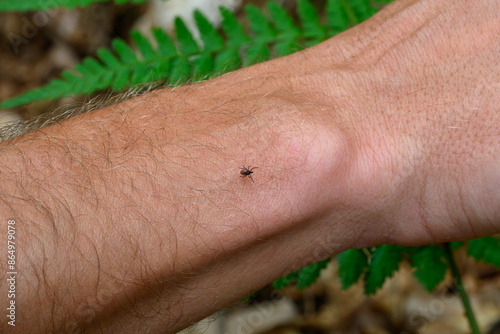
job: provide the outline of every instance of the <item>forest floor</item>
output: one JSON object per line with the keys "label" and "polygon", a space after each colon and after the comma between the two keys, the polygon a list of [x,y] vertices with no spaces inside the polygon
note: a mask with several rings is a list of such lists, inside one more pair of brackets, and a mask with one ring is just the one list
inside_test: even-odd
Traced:
{"label": "forest floor", "polygon": [[[412,275],[410,267],[404,262],[401,269],[375,296],[364,297],[362,284],[358,284],[345,291],[341,290],[335,261],[332,261],[314,286],[300,292],[291,287],[278,292],[268,287],[259,292],[252,301],[239,303],[192,328],[184,333],[231,334],[279,334],[314,333],[377,334],[388,333],[411,334],[415,333],[436,334],[453,333],[462,334],[471,333],[459,298],[449,276],[433,293],[426,292]],[[112,38],[121,37],[128,41],[129,31],[139,19],[148,13],[148,5],[126,5],[118,6],[111,3],[98,3],[87,8],[70,10],[56,10],[45,13],[0,13],[0,101],[43,85],[60,74],[63,69],[71,68],[87,56],[95,56],[97,50],[102,47],[110,48]],[[458,252],[457,259],[466,289],[470,296],[482,333],[500,333],[500,270],[473,261],[462,252]],[[83,103],[90,97],[78,96],[52,101],[41,101],[2,113],[11,119],[27,120],[47,112]],[[264,0],[244,1],[263,8]],[[291,9],[295,6],[293,1],[285,1],[285,7]],[[314,1],[321,9],[325,1]],[[498,329],[489,331],[496,322]],[[241,8],[237,13],[243,19]]]}

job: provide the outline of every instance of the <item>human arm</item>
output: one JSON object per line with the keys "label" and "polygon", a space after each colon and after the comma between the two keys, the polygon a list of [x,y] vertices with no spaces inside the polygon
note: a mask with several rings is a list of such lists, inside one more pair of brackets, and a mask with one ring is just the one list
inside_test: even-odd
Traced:
{"label": "human arm", "polygon": [[[78,329],[131,332],[148,330],[173,332],[291,271],[352,247],[374,246],[385,242],[409,245],[470,238],[499,232],[499,127],[498,66],[499,34],[494,15],[500,12],[496,3],[457,1],[453,6],[443,1],[400,1],[364,24],[309,50],[233,73],[211,81],[170,91],[157,91],[114,106],[92,112],[1,144],[2,219],[15,218],[19,234],[18,329],[63,331]],[[238,165],[255,165],[254,182],[239,177]]]}
{"label": "human arm", "polygon": [[[311,241],[302,240],[287,230],[302,229],[309,220],[324,220],[329,213],[329,200],[318,189],[342,161],[329,157],[343,150],[337,132],[322,134],[317,129],[327,115],[318,113],[316,105],[297,96],[292,99],[262,75],[268,71],[263,64],[254,80],[244,80],[234,74],[209,82],[170,91],[165,90],[138,97],[118,105],[84,114],[61,123],[8,141],[2,147],[2,184],[2,200],[4,217],[16,219],[18,247],[18,330],[65,332],[78,329],[133,332],[144,330],[173,332],[254,290],[292,269],[309,261],[309,254],[317,248],[313,233],[317,233],[318,225],[308,227]],[[334,236],[321,252],[319,259],[346,247],[339,241],[348,230],[323,226]],[[255,165],[254,183],[240,177],[240,165]],[[284,261],[274,255],[293,247],[293,239],[302,246],[288,253],[294,260]],[[212,290],[221,298],[199,298],[200,292]],[[268,265],[274,267],[275,272],[267,272]]]}

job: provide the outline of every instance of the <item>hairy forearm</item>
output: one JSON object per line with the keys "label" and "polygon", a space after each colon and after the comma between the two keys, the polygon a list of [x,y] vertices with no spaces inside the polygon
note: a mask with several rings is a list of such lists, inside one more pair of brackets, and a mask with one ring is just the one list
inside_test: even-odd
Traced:
{"label": "hairy forearm", "polygon": [[[0,143],[0,211],[4,220],[15,219],[18,248],[18,330],[65,331],[72,329],[173,332],[284,274],[349,248],[392,243],[412,245],[471,238],[499,232],[499,100],[494,88],[498,86],[498,3],[485,1],[399,0],[369,21],[314,48],[189,87],[154,92]],[[239,174],[241,165],[256,167],[252,180]]]}
{"label": "hairy forearm", "polygon": [[[182,316],[187,310],[196,317],[208,314],[295,268],[290,267],[309,264],[312,246],[306,239],[308,221],[325,219],[325,197],[316,187],[339,161],[334,157],[341,147],[334,133],[322,133],[300,98],[290,101],[282,98],[269,87],[259,90],[250,83],[242,83],[241,94],[221,92],[236,77],[170,91],[157,91],[101,110],[97,110],[3,143],[1,149],[2,217],[16,219],[18,232],[19,270],[18,328],[61,331],[92,328],[136,330],[135,324],[151,329],[176,331],[196,318]],[[336,250],[347,247],[349,240],[328,245],[316,255],[318,260]],[[240,165],[255,165],[254,181],[240,177]],[[220,297],[215,300],[198,296],[203,289],[214,289]],[[274,257],[275,253],[288,249],[290,262]],[[279,234],[291,229],[301,229],[300,233]],[[234,294],[235,287],[242,287],[238,294]],[[343,238],[339,229],[338,240]]]}

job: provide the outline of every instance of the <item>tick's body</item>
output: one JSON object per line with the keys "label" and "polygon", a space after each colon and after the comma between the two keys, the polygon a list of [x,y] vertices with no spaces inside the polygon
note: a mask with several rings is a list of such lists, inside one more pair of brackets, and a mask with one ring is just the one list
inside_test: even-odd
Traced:
{"label": "tick's body", "polygon": [[251,175],[253,173],[253,169],[258,168],[256,167],[252,167],[248,166],[248,167],[243,166],[238,168],[242,169],[241,170],[240,172],[241,176],[240,177],[244,178],[248,176],[252,181],[253,183],[254,181]]}

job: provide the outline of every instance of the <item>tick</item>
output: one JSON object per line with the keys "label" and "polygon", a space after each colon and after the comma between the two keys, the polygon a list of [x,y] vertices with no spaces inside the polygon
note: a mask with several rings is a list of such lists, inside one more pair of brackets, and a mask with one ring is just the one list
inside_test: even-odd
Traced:
{"label": "tick", "polygon": [[253,183],[254,181],[251,175],[252,174],[254,169],[258,167],[252,167],[248,166],[248,167],[243,166],[238,168],[242,169],[241,170],[240,172],[241,176],[240,177],[244,178],[248,176],[252,181]]}

